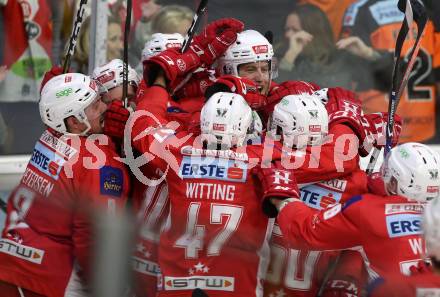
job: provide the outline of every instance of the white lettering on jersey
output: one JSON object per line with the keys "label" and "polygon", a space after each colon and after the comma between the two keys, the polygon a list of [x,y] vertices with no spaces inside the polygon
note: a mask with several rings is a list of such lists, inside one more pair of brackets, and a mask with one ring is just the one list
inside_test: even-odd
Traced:
{"label": "white lettering on jersey", "polygon": [[281,182],[282,180],[284,184],[290,184],[291,182],[290,176],[290,172],[285,172],[275,171],[274,179],[274,183],[277,184],[281,184]]}
{"label": "white lettering on jersey", "polygon": [[416,255],[419,255],[423,254],[423,247],[422,238],[410,238],[412,239],[408,239],[408,241],[411,247],[412,252]]}
{"label": "white lettering on jersey", "polygon": [[330,209],[325,211],[323,215],[324,220],[327,220],[333,217],[338,214],[341,210],[341,204],[337,204],[331,208]]}
{"label": "white lettering on jersey", "polygon": [[25,172],[22,178],[22,182],[30,188],[37,192],[38,193],[46,197],[48,197],[53,189],[54,185],[54,184],[38,174],[29,168],[26,168]]}
{"label": "white lettering on jersey", "polygon": [[225,185],[210,183],[186,183],[186,194],[187,198],[194,199],[202,199],[228,201],[234,201],[235,193],[235,185]]}

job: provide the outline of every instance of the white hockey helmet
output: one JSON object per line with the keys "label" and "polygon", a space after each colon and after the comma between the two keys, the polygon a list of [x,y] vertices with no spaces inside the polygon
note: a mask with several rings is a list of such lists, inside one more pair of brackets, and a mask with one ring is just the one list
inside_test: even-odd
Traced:
{"label": "white hockey helmet", "polygon": [[310,145],[318,145],[323,142],[328,133],[328,113],[321,101],[313,95],[304,93],[297,95],[290,95],[283,97],[281,101],[275,105],[272,115],[270,116],[267,128],[269,137],[276,139],[276,135],[282,135],[283,144],[287,147],[292,147],[301,148]]}
{"label": "white hockey helmet", "polygon": [[438,261],[440,261],[440,227],[439,229],[440,223],[440,199],[435,199],[429,202],[428,202],[425,208],[424,212],[423,221],[423,225],[424,237],[426,242],[426,246],[427,252],[429,257],[433,257]]}
{"label": "white hockey helmet", "polygon": [[[101,66],[96,67],[93,71],[92,78],[99,82],[101,85],[100,93],[103,93],[123,84],[123,74],[124,62],[119,59],[113,59],[113,60]],[[128,64],[128,83],[138,88],[140,82],[140,78],[135,70]]]}
{"label": "white hockey helmet", "polygon": [[222,56],[218,59],[218,71],[221,75],[225,75],[225,74],[238,76],[238,66],[243,64],[264,61],[269,61],[270,70],[273,71],[272,66],[273,66],[272,59],[274,55],[273,47],[267,39],[260,33],[254,30],[246,30],[237,34],[237,41],[230,46]]}
{"label": "white hockey helmet", "polygon": [[160,33],[156,33],[152,35],[150,40],[146,42],[142,51],[142,62],[149,58],[154,56],[167,49],[172,48],[176,48],[180,49],[182,47],[184,40],[183,36],[179,33],[168,34]]}
{"label": "white hockey helmet", "polygon": [[[406,143],[397,146],[392,149],[382,164],[381,171],[387,190],[393,192],[389,194],[395,194],[403,196],[406,198],[422,202],[439,197],[440,181],[439,175],[440,165],[440,156],[434,151],[426,145],[418,143]],[[393,190],[393,185],[389,183],[394,183],[396,188]]]}
{"label": "white hockey helmet", "polygon": [[75,117],[81,122],[87,125],[87,129],[80,134],[85,135],[90,129],[90,124],[85,113],[85,109],[100,98],[99,95],[97,83],[88,76],[78,73],[68,73],[53,77],[47,82],[41,92],[41,97],[39,103],[40,116],[44,124],[59,132],[64,134],[68,132],[65,123],[65,119],[71,116]]}
{"label": "white hockey helmet", "polygon": [[209,147],[213,145],[220,145],[224,150],[235,146],[242,146],[245,142],[248,132],[253,120],[252,110],[242,96],[234,93],[218,92],[211,96],[204,105],[201,111],[201,133],[202,141],[206,142]]}

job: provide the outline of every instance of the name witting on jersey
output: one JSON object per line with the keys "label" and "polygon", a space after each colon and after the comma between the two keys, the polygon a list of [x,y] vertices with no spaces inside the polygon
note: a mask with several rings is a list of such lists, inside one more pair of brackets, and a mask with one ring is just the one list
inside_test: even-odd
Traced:
{"label": "name witting on jersey", "polygon": [[186,196],[189,198],[198,199],[202,199],[228,201],[233,201],[235,196],[235,185],[223,185],[211,183],[186,183]]}
{"label": "name witting on jersey", "polygon": [[413,235],[419,235],[422,233],[421,226],[421,215],[409,214],[400,214],[396,215],[392,215],[386,216],[386,220],[387,228],[388,233],[391,238],[398,237]]}
{"label": "name witting on jersey", "polygon": [[179,170],[179,176],[184,179],[192,178],[193,179],[211,179],[238,182],[243,182],[246,180],[247,172],[247,165],[242,162],[224,159],[220,159],[208,157],[203,158],[197,157],[184,157]]}
{"label": "name witting on jersey", "polygon": [[194,276],[190,277],[164,277],[165,290],[193,290],[197,288],[204,290],[229,291],[234,291],[234,286],[235,280],[233,277],[213,276]]}
{"label": "name witting on jersey", "polygon": [[2,252],[19,258],[37,264],[41,264],[44,256],[45,251],[31,247],[19,244],[19,243],[6,239],[0,239],[0,252]]}

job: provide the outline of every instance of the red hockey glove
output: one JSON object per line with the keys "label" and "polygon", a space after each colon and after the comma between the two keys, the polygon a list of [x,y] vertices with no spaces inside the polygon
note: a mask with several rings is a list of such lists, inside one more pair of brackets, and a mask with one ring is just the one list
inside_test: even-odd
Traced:
{"label": "red hockey glove", "polygon": [[47,82],[54,77],[59,75],[63,74],[63,68],[60,66],[53,66],[51,69],[46,72],[41,83],[40,90],[40,94],[42,90]]}
{"label": "red hockey glove", "polygon": [[293,171],[283,169],[280,162],[273,162],[271,168],[265,168],[257,167],[254,172],[257,176],[262,186],[263,192],[263,200],[262,207],[263,211],[269,218],[273,218],[277,216],[278,212],[277,208],[269,201],[272,198],[283,200],[290,198],[299,198],[299,191]]}
{"label": "red hockey glove", "polygon": [[[368,114],[363,116],[364,121],[363,122],[367,135],[366,139],[362,139],[362,150],[368,154],[374,146],[379,149],[384,147],[386,143],[386,126],[388,117],[388,113],[382,113],[374,113]],[[396,114],[393,129],[393,136],[391,142],[391,146],[393,147],[397,145],[402,128],[402,121],[401,117]]]}
{"label": "red hockey glove", "polygon": [[283,97],[290,95],[295,95],[304,93],[311,94],[321,88],[319,86],[313,83],[301,81],[285,81],[272,89],[268,96],[268,103],[273,105],[278,103]]}
{"label": "red hockey glove", "polygon": [[417,266],[414,265],[410,267],[411,276],[412,275],[429,274],[433,272],[433,267],[424,261],[422,260],[420,260],[417,265]]}
{"label": "red hockey glove", "polygon": [[386,196],[388,195],[385,189],[385,185],[380,172],[376,172],[369,175],[368,174],[367,181],[367,186],[370,193],[381,196]]}
{"label": "red hockey glove", "polygon": [[124,136],[124,131],[125,125],[130,115],[130,111],[123,106],[123,102],[119,100],[113,100],[108,107],[104,117],[104,134],[105,134],[113,139],[118,142],[121,142]]}
{"label": "red hockey glove", "polygon": [[205,94],[206,98],[210,97],[215,93],[224,91],[238,94],[244,97],[244,98],[252,109],[260,109],[265,106],[266,102],[266,96],[259,93],[257,86],[253,81],[246,78],[241,78],[236,76],[230,75],[224,75],[217,79],[217,80],[212,86],[208,88]]}
{"label": "red hockey glove", "polygon": [[360,296],[360,291],[357,285],[354,281],[350,280],[345,280],[336,279],[332,280],[329,280],[326,285],[322,295],[324,297],[351,297]]}
{"label": "red hockey glove", "polygon": [[190,50],[182,54],[176,49],[170,48],[148,59],[143,62],[143,73],[144,79],[148,86],[152,85],[156,78],[160,69],[164,71],[165,76],[169,82],[170,85],[174,85],[177,77],[182,76],[194,70],[200,66],[200,58],[197,54]]}
{"label": "red hockey glove", "polygon": [[[193,74],[190,80],[181,87],[174,95],[174,99],[177,100],[184,98],[204,97],[205,92],[207,88],[213,84],[215,79],[208,71],[198,72]],[[175,84],[179,85],[180,81]]]}

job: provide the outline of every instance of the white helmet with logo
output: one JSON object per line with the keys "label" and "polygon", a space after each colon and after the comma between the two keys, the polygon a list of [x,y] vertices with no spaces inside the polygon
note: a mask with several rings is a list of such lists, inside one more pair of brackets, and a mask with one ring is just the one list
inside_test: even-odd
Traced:
{"label": "white helmet with logo", "polygon": [[179,49],[182,47],[184,40],[183,36],[179,33],[169,34],[160,33],[156,33],[152,35],[150,40],[146,42],[143,50],[142,51],[142,62],[153,56],[154,56],[167,49],[171,48],[175,48]]}
{"label": "white helmet with logo", "polygon": [[[123,74],[124,62],[119,59],[115,59],[101,66],[96,67],[93,71],[92,78],[99,82],[103,88],[99,91],[102,93],[110,90],[114,88],[123,84]],[[138,88],[140,82],[140,78],[135,70],[128,64],[128,83]]]}
{"label": "white helmet with logo", "polygon": [[230,46],[222,56],[218,59],[218,70],[221,75],[228,74],[238,76],[238,66],[242,64],[264,61],[270,61],[269,65],[272,66],[272,59],[274,55],[273,48],[269,41],[260,33],[254,30],[246,30],[237,34],[237,41]]}
{"label": "white helmet with logo", "polygon": [[439,229],[440,223],[440,199],[434,199],[427,204],[424,211],[423,222],[423,226],[424,236],[426,243],[426,247],[428,255],[429,256],[434,258],[438,261],[440,261],[440,227]]}
{"label": "white helmet with logo", "polygon": [[313,95],[304,93],[304,94],[286,96],[276,105],[272,114],[269,119],[268,126],[268,136],[274,138],[278,135],[282,134],[283,144],[287,147],[292,147],[301,148],[310,145],[318,145],[322,143],[328,133],[328,113],[321,101]]}
{"label": "white helmet with logo", "polygon": [[397,146],[392,149],[386,158],[381,169],[382,174],[387,190],[391,194],[395,194],[403,196],[406,198],[422,202],[439,197],[440,180],[439,176],[440,164],[440,156],[434,151],[426,145],[418,143],[406,143]]}
{"label": "white helmet with logo", "polygon": [[67,128],[65,124],[65,119],[71,116],[75,117],[81,122],[87,125],[87,129],[80,134],[85,135],[90,129],[90,124],[84,110],[99,98],[98,88],[97,83],[88,76],[78,73],[68,73],[53,77],[48,81],[42,90],[39,105],[40,115],[43,123],[55,130],[63,134],[67,133]]}
{"label": "white helmet with logo", "polygon": [[235,146],[242,146],[245,142],[247,134],[253,120],[252,110],[242,96],[238,94],[223,92],[218,92],[211,96],[202,108],[201,115],[201,133],[202,141],[206,142],[210,148],[213,145],[220,146],[226,149]]}

